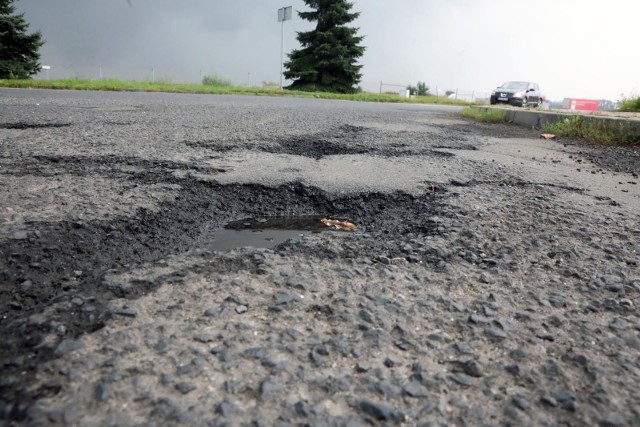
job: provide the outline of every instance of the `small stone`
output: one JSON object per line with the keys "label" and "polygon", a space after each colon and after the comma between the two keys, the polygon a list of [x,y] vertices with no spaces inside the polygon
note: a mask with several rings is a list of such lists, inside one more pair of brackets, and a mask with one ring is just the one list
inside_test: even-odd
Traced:
{"label": "small stone", "polygon": [[63,339],[60,343],[56,348],[54,353],[58,358],[65,355],[82,347],[82,343],[79,341],[71,339]]}
{"label": "small stone", "polygon": [[484,284],[489,284],[494,283],[494,279],[488,274],[489,273],[483,272],[480,277],[479,281]]}
{"label": "small stone", "polygon": [[465,374],[474,377],[482,377],[484,373],[483,366],[480,362],[473,360],[461,363],[461,366]]}
{"label": "small stone", "polygon": [[215,317],[217,314],[217,310],[214,308],[209,308],[205,310],[204,315],[206,317]]}
{"label": "small stone", "polygon": [[260,395],[263,396],[263,397],[267,395],[272,394],[280,390],[280,386],[268,379],[261,382],[259,388]]}
{"label": "small stone", "polygon": [[491,322],[491,319],[476,314],[472,314],[469,318],[469,322],[476,324],[487,324]]}
{"label": "small stone", "polygon": [[63,412],[63,419],[66,425],[75,424],[78,419],[78,407],[75,405],[71,404],[66,407],[65,408]]}
{"label": "small stone", "polygon": [[233,414],[236,410],[235,404],[226,400],[218,404],[215,409],[216,414],[226,417]]}
{"label": "small stone", "polygon": [[416,381],[410,381],[403,389],[406,394],[412,397],[427,397],[428,393],[427,389],[418,382]]}
{"label": "small stone", "polygon": [[455,343],[455,349],[462,354],[472,354],[473,352],[471,348],[468,343],[465,342]]}
{"label": "small stone", "polygon": [[203,332],[195,336],[194,335],[194,340],[203,343],[207,343],[211,342],[216,341],[216,335],[212,333]]}
{"label": "small stone", "polygon": [[504,366],[504,369],[509,373],[515,376],[519,374],[520,373],[520,369],[519,365],[515,364],[512,364]]}
{"label": "small stone", "polygon": [[379,381],[375,386],[377,391],[382,394],[386,397],[394,397],[400,395],[401,389],[387,381]]}
{"label": "small stone", "polygon": [[358,314],[361,319],[369,323],[373,323],[373,320],[374,322],[373,315],[368,311],[363,309],[361,310],[360,310]]}
{"label": "small stone", "polygon": [[493,328],[487,328],[484,330],[484,334],[489,338],[493,340],[501,340],[507,338],[507,333],[504,331],[499,329]]}
{"label": "small stone", "polygon": [[312,363],[317,366],[322,364],[322,357],[316,350],[309,352],[309,358]]}
{"label": "small stone", "polygon": [[567,301],[565,297],[561,295],[556,294],[552,294],[549,298],[549,302],[553,307],[560,308],[564,307],[567,305]]}
{"label": "small stone", "polygon": [[295,295],[283,292],[278,292],[273,297],[276,305],[287,305],[299,301],[299,297]]}
{"label": "small stone", "polygon": [[399,423],[404,422],[405,418],[404,413],[396,409],[381,403],[377,403],[367,399],[363,399],[358,402],[357,408],[363,413],[377,420],[384,421],[389,421],[395,423]]}
{"label": "small stone", "polygon": [[512,320],[503,317],[499,317],[501,318],[494,319],[493,323],[499,326],[506,332],[512,332],[516,330],[517,328],[517,323]]}
{"label": "small stone", "polygon": [[632,325],[628,322],[622,318],[618,317],[613,321],[613,322],[609,324],[609,328],[615,331],[620,332],[624,331],[630,328]]}
{"label": "small stone", "polygon": [[294,405],[294,409],[296,413],[296,414],[302,417],[308,417],[310,413],[304,401],[299,401]]}
{"label": "small stone", "polygon": [[485,418],[486,414],[482,407],[480,406],[473,406],[469,408],[468,408],[466,412],[467,419],[468,418],[474,419],[478,420],[481,420]]}
{"label": "small stone", "polygon": [[623,293],[625,289],[624,290],[624,285],[621,283],[613,283],[605,285],[605,289],[608,291],[615,293]]}
{"label": "small stone", "polygon": [[28,238],[28,232],[25,230],[16,230],[10,235],[10,239],[15,240],[24,240]]}
{"label": "small stone", "polygon": [[620,416],[616,414],[609,414],[604,418],[600,421],[599,425],[602,427],[621,427],[627,425],[627,424],[624,419]]}
{"label": "small stone", "polygon": [[458,384],[467,387],[473,385],[474,383],[472,378],[464,374],[451,374],[450,376],[449,374],[449,379]]}
{"label": "small stone", "polygon": [[548,395],[543,395],[540,400],[541,402],[545,404],[553,407],[557,407],[559,405],[558,404],[557,400],[552,397]]}
{"label": "small stone", "polygon": [[126,307],[122,307],[124,308],[114,310],[114,314],[126,317],[134,318],[138,315],[137,314],[136,310]]}
{"label": "small stone", "polygon": [[530,407],[529,403],[523,398],[520,396],[514,396],[512,399],[513,404],[520,409],[524,411],[528,410]]}
{"label": "small stone", "polygon": [[235,309],[236,313],[241,314],[245,313],[248,311],[248,307],[245,305],[237,305]]}
{"label": "small stone", "polygon": [[395,362],[389,358],[387,356],[383,362],[384,365],[388,368],[390,368],[394,366],[395,364]]}
{"label": "small stone", "polygon": [[356,364],[355,368],[356,372],[362,373],[365,372],[369,371],[371,369],[371,365],[367,363],[360,363],[360,362]]}
{"label": "small stone", "polygon": [[192,391],[196,389],[196,387],[194,384],[187,382],[182,382],[175,384],[174,388],[183,394],[187,394]]}
{"label": "small stone", "polygon": [[391,259],[385,256],[380,256],[379,255],[378,260],[381,264],[387,265],[390,265],[391,263]]}
{"label": "small stone", "polygon": [[112,397],[112,395],[109,389],[106,385],[102,383],[99,383],[95,386],[94,391],[94,398],[99,402],[104,402],[108,400]]}

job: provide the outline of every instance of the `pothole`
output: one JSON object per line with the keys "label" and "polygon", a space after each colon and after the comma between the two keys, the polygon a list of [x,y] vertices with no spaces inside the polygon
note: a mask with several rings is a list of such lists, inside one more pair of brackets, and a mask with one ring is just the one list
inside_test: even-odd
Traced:
{"label": "pothole", "polygon": [[230,222],[212,232],[208,238],[205,234],[203,245],[206,249],[218,251],[226,251],[241,247],[266,248],[272,248],[293,238],[298,238],[309,234],[329,231],[344,232],[350,232],[355,230],[356,225],[345,219],[335,219],[328,216],[310,215],[284,216],[247,218]]}
{"label": "pothole", "polygon": [[19,122],[15,123],[4,123],[0,124],[0,129],[17,129],[21,130],[28,129],[53,128],[59,128],[71,126],[71,123],[32,123]]}
{"label": "pothole", "polygon": [[[49,345],[43,340],[52,334],[54,323],[42,325],[26,321],[34,314],[46,312],[55,304],[55,325],[65,325],[65,339],[72,339],[105,326],[113,314],[109,310],[109,300],[116,298],[137,298],[154,291],[161,285],[181,284],[193,272],[202,272],[209,268],[214,273],[259,271],[261,261],[251,255],[242,254],[236,257],[218,257],[206,250],[201,256],[211,256],[214,262],[178,270],[147,280],[134,280],[122,286],[108,281],[107,276],[134,271],[146,263],[170,264],[171,255],[206,249],[216,231],[221,229],[241,234],[250,240],[245,242],[235,233],[228,244],[234,246],[273,245],[282,256],[292,253],[309,255],[310,259],[332,259],[337,256],[335,246],[339,242],[346,258],[383,255],[389,259],[405,256],[409,262],[434,262],[425,248],[418,247],[420,238],[436,232],[437,223],[433,219],[439,209],[438,199],[445,193],[414,195],[402,192],[380,193],[334,194],[298,183],[271,187],[260,185],[225,185],[172,177],[172,182],[183,187],[175,202],[162,202],[156,210],[140,209],[133,218],[116,217],[101,221],[68,221],[29,224],[29,238],[4,242],[0,247],[0,315],[0,334],[3,338],[0,348],[0,361],[5,378],[20,378],[2,390],[8,401],[21,405],[11,417],[24,418],[27,406],[44,396],[41,391],[25,388],[37,367],[50,360],[57,342]],[[290,239],[298,235],[332,228],[322,223],[322,218],[339,221],[347,219],[357,225],[357,233],[345,233],[338,239]],[[126,178],[134,184],[158,179],[154,170],[144,170]],[[47,172],[57,167],[54,162],[43,161],[40,166]],[[19,364],[11,364],[17,355],[26,355]],[[217,247],[224,251],[219,234]],[[68,202],[73,204],[75,196],[71,195]]]}

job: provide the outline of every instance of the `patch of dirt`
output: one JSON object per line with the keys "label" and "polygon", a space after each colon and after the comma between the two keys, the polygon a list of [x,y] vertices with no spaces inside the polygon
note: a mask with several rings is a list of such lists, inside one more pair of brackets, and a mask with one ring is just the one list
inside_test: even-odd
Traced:
{"label": "patch of dirt", "polygon": [[53,176],[63,174],[68,174],[78,176],[93,176],[98,174],[112,178],[121,178],[139,180],[145,183],[167,182],[173,179],[173,173],[177,171],[189,170],[211,174],[221,173],[226,170],[193,164],[188,164],[165,160],[149,160],[140,158],[113,156],[51,156],[36,155],[23,158],[19,164],[9,161],[5,162],[0,158],[1,169],[0,174],[16,176]]}

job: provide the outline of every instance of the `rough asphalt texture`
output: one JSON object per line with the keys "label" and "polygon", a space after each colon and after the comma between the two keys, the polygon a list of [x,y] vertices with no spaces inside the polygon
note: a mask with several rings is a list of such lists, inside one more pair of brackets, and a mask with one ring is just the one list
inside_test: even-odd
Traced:
{"label": "rough asphalt texture", "polygon": [[[403,105],[380,105],[310,99],[0,90],[0,425],[258,425],[358,426],[363,425],[590,425],[613,426],[640,425],[640,185],[640,151],[632,148],[598,147],[571,141],[542,141],[534,131],[510,126],[481,125],[461,119],[453,108]],[[308,234],[270,249],[239,248],[228,252],[213,251],[215,230],[233,220],[303,214],[346,219],[359,225],[355,233],[332,231]]]}

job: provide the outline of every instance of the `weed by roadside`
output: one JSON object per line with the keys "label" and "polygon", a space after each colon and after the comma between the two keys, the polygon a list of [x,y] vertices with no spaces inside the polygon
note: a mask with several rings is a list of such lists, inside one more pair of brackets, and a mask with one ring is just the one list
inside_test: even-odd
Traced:
{"label": "weed by roadside", "polygon": [[640,112],[640,95],[635,97],[627,98],[623,98],[620,102],[618,110],[622,112]]}
{"label": "weed by roadside", "polygon": [[460,115],[470,118],[474,119],[481,122],[496,123],[503,123],[507,122],[506,117],[506,112],[502,110],[496,109],[491,109],[487,110],[474,108],[465,108],[460,111]]}
{"label": "weed by roadside", "polygon": [[601,120],[589,119],[586,120],[578,116],[570,118],[566,118],[553,123],[548,123],[542,126],[541,131],[544,133],[554,134],[559,137],[582,139],[592,142],[610,144],[633,145],[640,145],[640,134],[634,131],[629,123],[622,121],[618,124]]}

